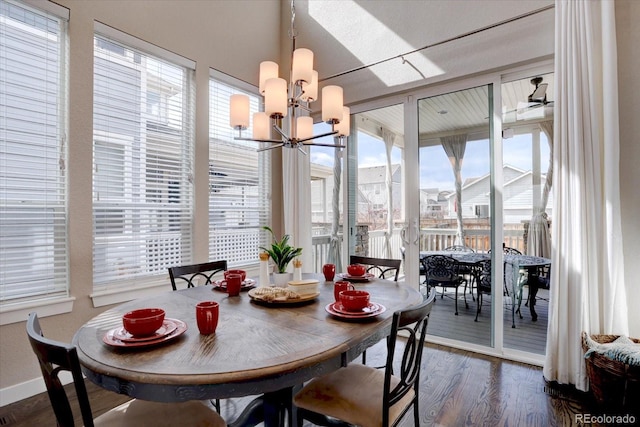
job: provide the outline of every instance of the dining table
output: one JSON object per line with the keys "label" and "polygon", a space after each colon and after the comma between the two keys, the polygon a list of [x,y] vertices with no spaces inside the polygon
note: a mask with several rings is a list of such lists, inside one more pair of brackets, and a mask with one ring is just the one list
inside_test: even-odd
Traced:
{"label": "dining table", "polygon": [[[336,370],[353,360],[366,349],[390,334],[393,312],[421,303],[423,297],[418,290],[403,284],[377,278],[353,281],[354,288],[369,291],[372,302],[378,306],[377,311],[366,316],[347,316],[329,309],[334,302],[334,283],[317,274],[304,274],[303,279],[318,279],[318,296],[300,301],[268,302],[255,299],[246,290],[238,296],[230,296],[212,286],[199,286],[183,290],[163,292],[153,296],[132,300],[109,309],[86,322],[76,333],[73,339],[83,371],[87,378],[102,388],[140,399],[162,402],[219,399],[247,396],[259,396],[234,420],[226,420],[229,426],[248,426],[264,422],[265,426],[281,425],[286,412],[292,420],[296,413],[291,404],[292,394],[307,380]],[[163,308],[167,317],[182,325],[180,333],[152,345],[128,345],[113,339],[114,331],[120,330],[123,315],[130,310],[152,307]],[[217,301],[219,305],[219,322],[214,334],[202,335],[197,328],[195,305],[201,301]]]}
{"label": "dining table", "polygon": [[[510,290],[512,297],[511,310],[512,324],[512,328],[516,328],[515,321],[515,317],[516,313],[520,314],[521,319],[520,307],[522,291],[522,286],[529,285],[529,293],[527,297],[528,305],[532,321],[537,321],[538,316],[535,310],[535,298],[540,287],[545,286],[542,282],[541,277],[537,274],[539,267],[550,266],[552,261],[547,258],[523,254],[503,254],[504,266],[504,278],[506,290]],[[429,255],[444,255],[452,257],[458,263],[467,267],[471,268],[479,262],[491,259],[491,253],[485,252],[459,251],[420,251],[420,259]],[[516,310],[515,298],[519,295],[519,301],[517,309]],[[521,271],[525,273],[525,277],[520,277]]]}

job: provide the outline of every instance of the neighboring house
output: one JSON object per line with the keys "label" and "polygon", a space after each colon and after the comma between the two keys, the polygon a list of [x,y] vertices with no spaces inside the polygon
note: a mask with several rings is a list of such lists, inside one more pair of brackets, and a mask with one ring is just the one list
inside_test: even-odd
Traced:
{"label": "neighboring house", "polygon": [[[380,223],[386,219],[387,207],[386,165],[358,168],[358,191],[357,195],[358,221]],[[334,182],[333,168],[316,164],[311,164],[311,189],[312,221],[313,225],[324,224],[331,224],[332,218],[332,198]],[[402,178],[400,165],[396,164],[392,166],[392,191],[394,216],[398,219],[398,214],[402,209],[403,203],[401,189],[401,182]],[[437,190],[433,197],[438,198]],[[342,207],[342,198],[339,203]]]}
{"label": "neighboring house", "polygon": [[[358,168],[358,188],[368,205],[368,210],[374,212],[379,212],[384,215],[386,215],[388,197],[387,193],[386,174],[386,166],[374,166],[370,167]],[[398,163],[392,166],[392,186],[393,208],[394,212],[400,211],[403,203],[401,196],[401,184],[402,180],[401,171],[401,167]]]}
{"label": "neighboring house", "polygon": [[448,191],[441,191],[436,188],[420,189],[420,218],[438,219],[442,219],[448,216],[449,209],[447,196],[451,193]]}
{"label": "neighboring house", "polygon": [[[520,223],[531,219],[533,212],[533,176],[531,171],[525,171],[506,164],[503,168],[504,182],[503,195],[504,224]],[[488,218],[490,214],[490,176],[488,174],[481,177],[466,179],[462,187],[462,208],[463,218]],[[447,218],[456,218],[455,191],[447,196],[449,212]],[[552,194],[550,194],[546,208],[546,212],[551,216],[552,202]],[[537,191],[540,195],[547,175],[541,175],[540,180],[541,184]]]}

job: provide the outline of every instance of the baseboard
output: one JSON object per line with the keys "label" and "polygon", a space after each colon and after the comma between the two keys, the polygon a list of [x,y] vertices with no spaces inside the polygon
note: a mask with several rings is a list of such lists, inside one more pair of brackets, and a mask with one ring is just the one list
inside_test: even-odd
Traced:
{"label": "baseboard", "polygon": [[[38,377],[12,386],[0,389],[0,407],[3,407],[21,400],[29,398],[46,391],[46,386],[42,377]],[[67,384],[73,381],[71,374],[67,372],[61,372],[59,377],[62,384]]]}

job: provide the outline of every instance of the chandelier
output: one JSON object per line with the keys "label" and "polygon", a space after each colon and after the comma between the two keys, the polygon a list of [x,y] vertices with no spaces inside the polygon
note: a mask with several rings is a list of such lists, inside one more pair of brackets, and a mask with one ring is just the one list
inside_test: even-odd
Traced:
{"label": "chandelier", "polygon": [[[310,145],[344,148],[343,142],[345,137],[349,136],[350,120],[350,109],[343,106],[343,91],[341,87],[333,85],[325,86],[322,90],[322,121],[331,125],[332,131],[313,136],[313,119],[307,115],[312,111],[309,105],[318,99],[318,73],[313,68],[313,52],[305,48],[296,48],[295,13],[294,1],[291,0],[291,23],[289,35],[292,40],[292,55],[289,84],[285,79],[279,77],[279,68],[277,63],[270,61],[260,62],[259,91],[264,98],[264,112],[258,112],[253,114],[253,131],[252,138],[243,137],[241,132],[249,127],[249,96],[242,94],[232,95],[230,101],[230,125],[239,132],[235,140],[253,141],[271,144],[256,151],[261,151],[273,149],[278,147],[295,148],[306,154],[303,147]],[[331,135],[339,137],[340,143],[333,144],[313,142],[314,139]],[[288,118],[288,134],[282,127],[284,117]],[[272,139],[272,129],[278,136]]]}

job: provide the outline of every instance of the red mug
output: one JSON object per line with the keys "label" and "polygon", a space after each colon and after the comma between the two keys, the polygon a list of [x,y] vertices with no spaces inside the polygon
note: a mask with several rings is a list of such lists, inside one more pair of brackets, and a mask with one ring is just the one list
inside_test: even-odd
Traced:
{"label": "red mug", "polygon": [[355,288],[350,282],[346,281],[338,281],[334,283],[334,297],[336,302],[340,301],[340,292],[347,290],[355,290]]}
{"label": "red mug", "polygon": [[196,319],[198,328],[201,334],[207,335],[215,333],[218,324],[219,314],[219,303],[214,301],[205,301],[197,304],[196,307]]}
{"label": "red mug", "polygon": [[242,276],[239,274],[227,274],[226,279],[222,282],[226,284],[226,288],[229,296],[238,296],[240,292],[242,284]]}
{"label": "red mug", "polygon": [[335,270],[336,268],[334,264],[324,264],[322,270],[326,281],[332,281],[334,278],[335,274]]}
{"label": "red mug", "polygon": [[237,274],[241,275],[241,279],[243,282],[246,278],[246,272],[245,270],[235,269],[230,269],[232,270],[227,270],[223,272],[225,279],[227,279],[229,275],[236,274]]}

